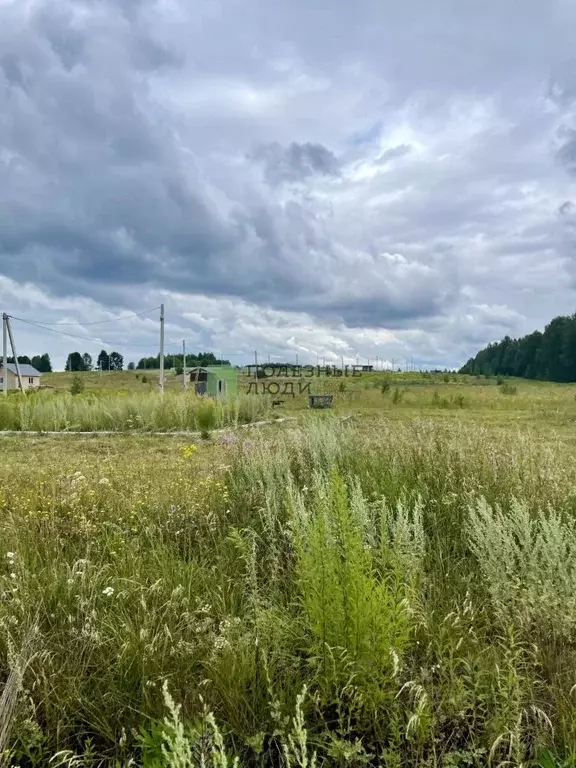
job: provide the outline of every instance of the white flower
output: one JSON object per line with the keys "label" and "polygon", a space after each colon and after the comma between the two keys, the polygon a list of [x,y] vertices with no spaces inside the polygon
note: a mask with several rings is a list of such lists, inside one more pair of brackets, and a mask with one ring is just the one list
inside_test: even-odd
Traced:
{"label": "white flower", "polygon": [[102,485],[110,485],[110,482],[108,478],[104,477],[99,480],[99,484]]}
{"label": "white flower", "polygon": [[112,586],[108,586],[103,590],[102,594],[109,597],[110,595],[111,597],[114,593],[114,589]]}
{"label": "white flower", "polygon": [[230,646],[229,642],[225,637],[221,636],[217,636],[214,641],[214,646],[216,650],[222,650]]}
{"label": "white flower", "polygon": [[397,677],[400,670],[400,660],[398,655],[393,647],[390,651],[392,657],[393,665],[393,677]]}
{"label": "white flower", "polygon": [[10,572],[10,578],[15,579],[16,579],[16,573],[12,572],[11,574]]}
{"label": "white flower", "polygon": [[8,552],[7,551],[6,556],[9,561],[13,561],[15,559],[16,555],[14,552]]}

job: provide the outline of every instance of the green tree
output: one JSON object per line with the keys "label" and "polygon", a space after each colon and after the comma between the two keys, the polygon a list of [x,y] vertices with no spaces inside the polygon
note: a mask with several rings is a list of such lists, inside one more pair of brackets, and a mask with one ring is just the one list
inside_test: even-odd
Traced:
{"label": "green tree", "polygon": [[[196,354],[187,354],[187,368],[199,366],[230,365],[230,360],[219,359],[212,353],[206,351]],[[154,357],[146,357],[139,360],[136,366],[137,369],[160,369],[159,355]],[[179,367],[183,367],[183,354],[165,355],[165,368]]]}
{"label": "green tree", "polygon": [[500,342],[490,344],[467,361],[460,372],[475,375],[505,375],[565,382],[576,381],[576,314],[571,316],[558,316],[547,325],[544,332],[536,331],[519,339],[512,339],[507,336]]}
{"label": "green tree", "polygon": [[109,360],[109,366],[110,370],[119,371],[123,370],[123,356],[119,353],[114,351],[110,353]]}
{"label": "green tree", "polygon": [[[18,356],[18,363],[21,365],[28,364],[28,365],[32,364],[30,359],[29,357],[24,355],[25,356]],[[14,357],[8,357],[8,363],[14,364]]]}
{"label": "green tree", "polygon": [[129,362],[126,369],[131,371],[135,370],[135,363],[133,362]]}
{"label": "green tree", "polygon": [[69,353],[65,366],[65,371],[69,371],[80,372],[84,370],[84,362],[81,353],[77,352]]}
{"label": "green tree", "polygon": [[98,355],[96,368],[101,371],[105,370],[109,370],[110,366],[110,362],[108,353],[104,350],[100,350],[102,351]]}
{"label": "green tree", "polygon": [[93,368],[93,363],[91,355],[88,353],[84,353],[82,357],[83,357],[83,364],[84,366],[83,370],[86,371],[91,371]]}
{"label": "green tree", "polygon": [[51,361],[49,355],[45,353],[41,355],[36,355],[32,357],[31,364],[34,368],[40,372],[45,373],[52,371]]}
{"label": "green tree", "polygon": [[538,372],[538,377],[555,381],[563,381],[567,380],[567,374],[562,356],[563,342],[569,321],[568,317],[559,316],[555,318],[546,326],[543,336],[543,342],[540,348],[537,360]]}
{"label": "green tree", "polygon": [[565,326],[562,341],[562,346],[560,356],[563,375],[565,381],[576,381],[576,315],[572,315],[568,320]]}

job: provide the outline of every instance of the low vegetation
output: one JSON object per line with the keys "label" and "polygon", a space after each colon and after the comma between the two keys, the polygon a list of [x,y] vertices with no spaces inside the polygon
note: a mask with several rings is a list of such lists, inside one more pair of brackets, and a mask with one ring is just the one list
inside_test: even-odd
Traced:
{"label": "low vegetation", "polygon": [[[489,400],[475,400],[470,386],[449,408],[438,402],[461,395],[455,383],[409,391],[399,382],[384,397],[379,384],[366,393],[387,415],[369,407],[361,418],[342,421],[337,413],[311,413],[298,425],[229,433],[196,443],[142,435],[105,438],[3,438],[0,541],[0,652],[7,695],[1,710],[0,743],[13,765],[161,766],[565,766],[576,764],[575,630],[576,626],[576,471],[569,425],[552,441],[531,421],[519,432],[514,409],[536,393],[501,396],[494,382]],[[484,426],[473,416],[479,402],[490,402],[509,423]],[[425,417],[413,418],[412,396],[429,404]],[[562,390],[558,397],[575,418],[576,402]],[[552,415],[559,409],[548,391],[540,404]],[[185,401],[164,396],[168,413]],[[61,395],[69,408],[85,395]]]}
{"label": "low vegetation", "polygon": [[267,411],[269,398],[256,398],[245,396],[215,401],[197,397],[192,392],[168,391],[163,397],[157,392],[85,392],[82,378],[76,375],[72,380],[69,393],[41,392],[23,395],[14,392],[10,397],[0,399],[0,430],[47,431],[146,431],[203,430],[206,423],[208,429],[225,427],[259,420]]}

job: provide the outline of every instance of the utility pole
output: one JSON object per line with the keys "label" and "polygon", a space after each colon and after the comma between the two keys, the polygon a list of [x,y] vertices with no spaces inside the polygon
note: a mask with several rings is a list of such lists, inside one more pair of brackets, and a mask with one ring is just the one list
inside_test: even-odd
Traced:
{"label": "utility pole", "polygon": [[186,342],[187,341],[183,340],[183,387],[185,391],[187,388],[187,384],[186,363]]}
{"label": "utility pole", "polygon": [[3,393],[5,397],[8,392],[8,381],[7,358],[7,316],[4,312],[2,317],[3,325]]}
{"label": "utility pole", "polygon": [[[16,371],[20,389],[23,394],[24,392],[23,384],[18,361],[17,354],[14,342],[11,326],[9,320],[9,316],[5,315],[5,322],[7,329],[13,354]],[[5,376],[7,373],[5,371]]]}
{"label": "utility pole", "polygon": [[159,353],[160,361],[160,390],[162,396],[164,393],[164,327],[165,323],[164,308],[164,304],[161,304],[160,311],[160,355]]}

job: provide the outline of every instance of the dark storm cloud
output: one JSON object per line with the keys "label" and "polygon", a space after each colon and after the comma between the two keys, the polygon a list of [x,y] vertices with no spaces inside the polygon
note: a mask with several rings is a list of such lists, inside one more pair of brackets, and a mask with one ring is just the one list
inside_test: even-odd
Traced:
{"label": "dark storm cloud", "polygon": [[[558,126],[540,102],[547,93],[560,112],[571,110],[576,96],[576,69],[567,62],[572,44],[570,7],[547,0],[524,0],[521,13],[501,0],[463,6],[455,0],[356,3],[298,0],[280,5],[251,0],[230,3],[202,2],[195,8],[181,0],[59,0],[23,0],[0,4],[0,272],[22,282],[29,280],[56,295],[82,294],[105,302],[113,295],[118,302],[136,286],[228,296],[356,327],[409,327],[410,323],[447,322],[460,305],[509,291],[510,301],[526,301],[520,290],[535,291],[559,274],[553,235],[558,207],[569,197],[558,180],[551,140]],[[576,130],[566,115],[556,155],[567,176],[576,172]]]}
{"label": "dark storm cloud", "polygon": [[568,127],[562,127],[558,132],[558,138],[561,143],[556,155],[557,159],[570,175],[576,175],[576,130]]}
{"label": "dark storm cloud", "polygon": [[568,106],[572,104],[576,101],[576,59],[572,58],[562,62],[553,69],[550,76],[547,95],[551,100],[560,106]]}
{"label": "dark storm cloud", "polygon": [[339,172],[339,162],[335,155],[325,147],[320,144],[291,142],[287,147],[274,143],[257,147],[249,157],[261,163],[264,167],[265,179],[273,186],[285,182],[299,182],[315,175],[336,176]]}

